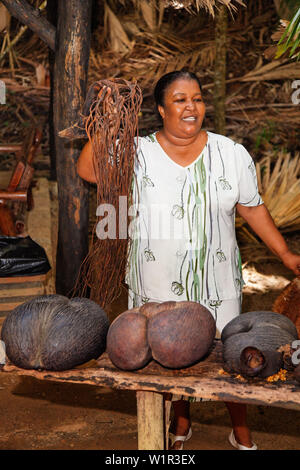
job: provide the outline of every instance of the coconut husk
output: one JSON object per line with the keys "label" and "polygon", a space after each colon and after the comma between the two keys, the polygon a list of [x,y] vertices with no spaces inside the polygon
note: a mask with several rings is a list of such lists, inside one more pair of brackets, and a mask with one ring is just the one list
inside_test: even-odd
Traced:
{"label": "coconut husk", "polygon": [[295,325],[297,329],[299,340],[300,338],[300,277],[297,277],[286,286],[276,299],[272,307],[273,311],[284,315],[288,317]]}
{"label": "coconut husk", "polygon": [[[81,267],[80,276],[74,290],[77,295],[78,289],[81,296],[85,297],[90,287],[91,291],[90,298],[98,303],[101,307],[105,307],[113,302],[120,294],[125,275],[129,242],[127,231],[128,224],[127,205],[130,201],[136,146],[134,139],[138,133],[138,117],[142,100],[141,88],[135,83],[120,79],[100,80],[92,86],[88,94],[88,99],[85,104],[85,108],[89,107],[89,112],[85,119],[85,129],[92,146],[94,167],[97,184],[97,208],[105,206],[107,212],[111,207],[114,212],[116,219],[107,221],[107,231],[99,233],[98,228],[98,221],[100,225],[104,214],[100,213],[94,227],[89,252]],[[121,210],[120,196],[126,197],[126,210]]]}

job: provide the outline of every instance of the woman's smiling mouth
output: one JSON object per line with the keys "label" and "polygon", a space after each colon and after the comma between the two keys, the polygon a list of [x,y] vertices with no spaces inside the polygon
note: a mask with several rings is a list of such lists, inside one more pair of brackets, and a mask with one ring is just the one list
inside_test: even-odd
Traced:
{"label": "woman's smiling mouth", "polygon": [[185,117],[181,119],[184,121],[188,121],[188,122],[192,121],[196,121],[197,117],[193,116],[188,116],[190,117]]}

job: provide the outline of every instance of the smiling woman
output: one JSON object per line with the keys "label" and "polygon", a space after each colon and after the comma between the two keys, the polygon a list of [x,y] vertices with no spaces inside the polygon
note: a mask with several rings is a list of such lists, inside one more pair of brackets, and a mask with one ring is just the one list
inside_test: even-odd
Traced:
{"label": "smiling woman", "polygon": [[[296,274],[300,274],[300,256],[289,251],[283,238],[276,228],[258,192],[256,175],[253,171],[253,160],[245,148],[227,137],[206,131],[202,127],[205,111],[200,81],[196,75],[186,71],[176,71],[165,75],[158,81],[154,93],[157,107],[163,121],[162,129],[148,136],[137,138],[133,185],[131,198],[136,211],[134,222],[129,228],[131,242],[128,257],[127,281],[129,292],[129,308],[140,307],[147,302],[184,301],[198,302],[208,308],[216,321],[216,334],[219,339],[224,326],[241,313],[241,295],[243,284],[240,255],[235,236],[235,211],[239,212],[274,253]],[[181,449],[184,441],[191,437],[189,401],[173,396],[174,416],[170,435],[172,448]],[[230,441],[236,448],[253,450],[257,447],[252,441],[246,422],[246,405],[226,403],[232,420],[233,432]],[[93,181],[93,160],[90,143],[83,150],[78,162],[78,172],[83,178]]]}
{"label": "smiling woman", "polygon": [[158,110],[163,120],[164,124],[163,129],[156,134],[157,139],[168,154],[170,154],[175,161],[183,166],[192,163],[195,158],[201,153],[207,141],[207,133],[201,129],[205,113],[205,105],[202,99],[202,93],[198,81],[184,78],[180,78],[169,85],[164,94],[164,100],[162,105],[158,105]]}

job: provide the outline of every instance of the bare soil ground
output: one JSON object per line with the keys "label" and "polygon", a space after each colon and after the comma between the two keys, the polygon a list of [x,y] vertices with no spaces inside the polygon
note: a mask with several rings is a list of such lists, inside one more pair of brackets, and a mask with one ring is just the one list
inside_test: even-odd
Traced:
{"label": "bare soil ground", "polygon": [[[44,450],[48,449],[67,450],[137,450],[136,400],[134,392],[105,389],[93,386],[41,381],[28,377],[20,377],[13,373],[0,373],[0,450]],[[261,449],[276,450],[298,450],[300,446],[299,428],[300,412],[286,409],[248,405],[248,421],[253,433],[253,439]],[[185,444],[185,449],[200,450],[232,450],[227,438],[230,431],[230,420],[224,404],[217,401],[191,404],[191,411],[193,426],[193,437]],[[247,283],[244,296],[244,311],[260,309],[271,309],[274,300],[280,291],[293,277],[280,262],[270,262],[260,266],[245,268],[244,276]],[[124,308],[126,299],[121,298],[117,304],[109,313],[111,319]]]}

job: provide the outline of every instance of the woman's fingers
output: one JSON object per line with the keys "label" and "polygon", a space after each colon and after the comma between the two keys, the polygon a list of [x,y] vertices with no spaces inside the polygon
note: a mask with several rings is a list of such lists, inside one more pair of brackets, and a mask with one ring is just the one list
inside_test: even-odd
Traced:
{"label": "woman's fingers", "polygon": [[119,126],[118,121],[119,123],[118,116],[118,112],[113,91],[111,87],[104,84],[99,91],[97,95],[97,101],[101,102],[102,108],[101,113],[104,119],[104,122],[108,123],[108,128],[111,134],[113,133],[115,129]]}
{"label": "woman's fingers", "polygon": [[103,85],[100,89],[98,93],[98,98],[103,97],[101,96],[106,94],[110,95],[112,91],[110,87],[106,85]]}
{"label": "woman's fingers", "polygon": [[288,251],[288,252],[284,254],[281,258],[286,267],[287,267],[290,269],[298,276],[300,275],[300,255]]}

